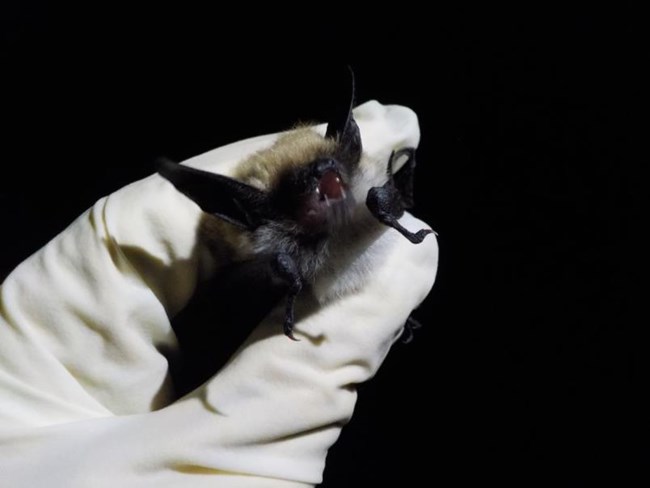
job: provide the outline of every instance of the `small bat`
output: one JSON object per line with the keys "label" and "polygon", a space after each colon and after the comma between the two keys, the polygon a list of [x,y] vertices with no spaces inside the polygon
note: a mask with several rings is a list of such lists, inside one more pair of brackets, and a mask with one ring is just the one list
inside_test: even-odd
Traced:
{"label": "small bat", "polygon": [[[423,229],[413,233],[403,227],[398,220],[413,203],[413,174],[415,166],[415,148],[403,148],[392,153],[387,163],[387,170],[371,177],[359,168],[363,152],[359,128],[352,115],[354,99],[354,79],[352,79],[350,101],[329,120],[325,137],[307,126],[282,134],[270,148],[257,152],[239,164],[232,178],[163,160],[159,161],[158,172],[198,205],[206,213],[200,232],[220,264],[246,263],[247,269],[271,274],[269,281],[280,287],[287,296],[283,330],[288,337],[294,339],[294,301],[305,285],[313,284],[317,276],[327,268],[333,249],[351,241],[364,229],[378,221],[393,228],[414,243],[420,243],[433,230]],[[405,158],[406,162],[394,175],[393,167],[398,160]]]}

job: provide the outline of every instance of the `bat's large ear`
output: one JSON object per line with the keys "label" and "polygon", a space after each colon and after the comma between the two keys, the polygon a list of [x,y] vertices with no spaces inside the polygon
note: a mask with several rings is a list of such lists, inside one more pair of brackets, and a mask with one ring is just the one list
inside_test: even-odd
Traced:
{"label": "bat's large ear", "polygon": [[361,157],[362,147],[360,132],[357,124],[353,117],[352,111],[355,100],[355,80],[353,70],[349,68],[350,83],[349,96],[345,103],[339,104],[335,107],[327,126],[326,138],[336,139],[339,143],[342,151],[352,162],[357,163]]}
{"label": "bat's large ear", "polygon": [[207,213],[214,215],[240,227],[252,230],[259,226],[268,216],[269,208],[267,194],[255,188],[225,176],[174,163],[166,159],[160,159],[157,163],[157,171],[174,185],[177,189],[195,202]]}

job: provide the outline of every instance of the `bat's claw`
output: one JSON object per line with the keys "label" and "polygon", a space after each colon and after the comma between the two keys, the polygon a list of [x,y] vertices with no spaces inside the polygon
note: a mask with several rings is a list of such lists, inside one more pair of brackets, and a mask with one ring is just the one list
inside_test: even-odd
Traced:
{"label": "bat's claw", "polygon": [[370,189],[367,195],[366,202],[367,207],[372,214],[382,223],[396,230],[412,243],[417,244],[421,243],[427,235],[434,232],[430,229],[422,229],[414,233],[402,226],[399,221],[406,207],[403,196],[393,180],[389,179],[382,187],[374,187]]}
{"label": "bat's claw", "polygon": [[295,337],[293,333],[293,323],[287,322],[285,322],[283,328],[284,334],[290,339],[294,341],[299,342],[300,340]]}
{"label": "bat's claw", "polygon": [[294,321],[294,306],[296,298],[302,288],[302,280],[296,264],[294,260],[289,254],[284,253],[280,253],[275,256],[274,267],[278,276],[284,280],[288,286],[286,307],[285,308],[285,317],[283,325],[283,330],[285,335],[294,341],[300,341],[293,335]]}
{"label": "bat's claw", "polygon": [[429,229],[422,229],[415,233],[409,231],[403,228],[402,229],[394,227],[411,242],[415,244],[421,243],[427,235],[433,233],[433,230]]}

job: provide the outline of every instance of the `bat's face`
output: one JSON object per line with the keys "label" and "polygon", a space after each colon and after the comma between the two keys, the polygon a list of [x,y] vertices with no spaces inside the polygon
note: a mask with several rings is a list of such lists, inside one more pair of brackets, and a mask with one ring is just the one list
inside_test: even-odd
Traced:
{"label": "bat's face", "polygon": [[[348,222],[355,205],[352,188],[355,181],[361,155],[360,139],[357,126],[353,122],[348,131],[334,138],[324,137],[309,128],[300,128],[282,135],[273,146],[253,155],[240,165],[235,175],[236,179],[265,193],[264,216],[259,222],[262,226],[270,222],[282,222],[291,228],[290,233],[305,239],[314,239],[329,233]],[[352,144],[345,143],[349,138],[356,142]]]}
{"label": "bat's face", "polygon": [[236,180],[249,186],[249,193],[261,195],[248,210],[249,215],[254,214],[248,240],[252,254],[266,256],[281,253],[291,255],[303,278],[311,279],[327,258],[328,244],[332,236],[351,225],[358,207],[353,190],[357,179],[362,150],[359,129],[351,115],[347,114],[339,129],[331,129],[331,122],[325,137],[309,127],[299,128],[284,134],[269,148],[254,154],[241,163],[234,175]]}

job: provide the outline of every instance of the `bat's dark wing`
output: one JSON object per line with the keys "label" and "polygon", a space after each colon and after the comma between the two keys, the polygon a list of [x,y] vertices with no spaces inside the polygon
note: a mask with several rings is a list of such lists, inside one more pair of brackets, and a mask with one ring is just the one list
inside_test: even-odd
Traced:
{"label": "bat's dark wing", "polygon": [[200,206],[203,211],[219,217],[242,228],[253,229],[272,216],[268,215],[270,207],[267,194],[255,188],[225,176],[174,163],[166,159],[160,159],[157,164],[157,169],[160,174],[169,181],[181,192],[187,196]]}
{"label": "bat's dark wing", "polygon": [[[389,166],[388,170],[392,175],[393,182],[401,197],[404,209],[411,209],[414,205],[414,175],[416,163],[415,152],[415,148],[406,148],[394,153],[389,162]],[[406,161],[400,169],[396,173],[392,174],[392,170],[393,163],[403,157],[407,157]]]}

